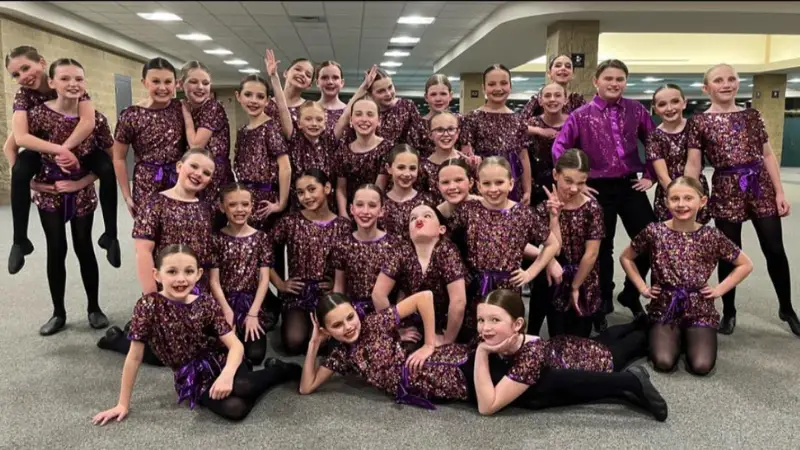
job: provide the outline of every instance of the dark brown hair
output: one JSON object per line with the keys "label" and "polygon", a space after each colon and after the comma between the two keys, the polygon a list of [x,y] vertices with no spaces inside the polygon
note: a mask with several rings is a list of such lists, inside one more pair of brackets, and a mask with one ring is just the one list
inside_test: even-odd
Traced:
{"label": "dark brown hair", "polygon": [[165,258],[172,255],[177,254],[184,254],[190,256],[195,259],[195,264],[198,264],[198,257],[196,253],[193,249],[188,246],[184,244],[172,244],[162,249],[157,255],[154,261],[154,266],[156,270],[160,269],[162,265]]}
{"label": "dark brown hair", "polygon": [[472,179],[472,175],[471,168],[467,162],[462,158],[450,158],[442,163],[439,167],[438,171],[439,173],[446,167],[452,166],[456,166],[462,168],[465,172],[468,179]]}
{"label": "dark brown hair", "polygon": [[148,71],[153,70],[158,70],[162,69],[171,71],[174,77],[177,78],[177,73],[175,68],[169,61],[164,58],[160,57],[155,58],[151,59],[143,65],[142,72],[142,79],[146,78]]}
{"label": "dark brown hair", "polygon": [[289,70],[297,64],[301,62],[307,62],[311,65],[312,71],[311,81],[312,80],[314,80],[316,75],[316,68],[315,68],[313,63],[310,59],[303,57],[299,58],[297,58],[292,61],[289,66],[288,65],[287,71]]}
{"label": "dark brown hair", "polygon": [[214,159],[210,151],[205,148],[199,147],[194,147],[186,151],[182,156],[180,160],[181,162],[185,162],[190,156],[197,154],[202,155],[211,160],[214,161]]}
{"label": "dark brown hair", "polygon": [[331,293],[319,298],[316,306],[315,313],[318,322],[321,327],[325,328],[325,319],[328,313],[337,307],[342,304],[351,304],[350,300],[343,294],[339,293]]}
{"label": "dark brown hair", "polygon": [[557,173],[561,173],[566,169],[577,170],[582,173],[589,173],[590,169],[590,161],[588,155],[580,149],[574,148],[568,150],[560,156],[555,165],[555,169]]}
{"label": "dark brown hair", "polygon": [[398,155],[405,153],[409,153],[414,154],[417,158],[419,164],[420,155],[418,151],[413,147],[407,144],[403,143],[404,144],[397,144],[390,152],[386,157],[386,163],[391,166]]}
{"label": "dark brown hair", "polygon": [[548,72],[552,69],[554,64],[556,60],[562,57],[566,57],[570,62],[570,65],[572,65],[572,60],[570,55],[564,54],[559,54],[554,57],[549,61],[548,68]]}
{"label": "dark brown hair", "polygon": [[391,76],[384,70],[380,68],[376,68],[376,75],[373,81],[368,90],[369,93],[372,93],[373,87],[375,82],[382,79],[391,79]]}
{"label": "dark brown hair", "polygon": [[326,60],[321,63],[316,67],[315,71],[315,75],[314,79],[316,80],[318,78],[319,74],[323,68],[331,66],[337,67],[340,73],[340,78],[344,79],[343,71],[341,66],[338,62],[331,60]]}
{"label": "dark brown hair", "polygon": [[[480,303],[501,307],[504,310],[511,316],[512,320],[516,320],[522,318],[525,323],[525,307],[520,294],[515,291],[506,289],[500,289],[490,292]],[[521,331],[519,332],[524,334],[525,326],[524,322]]]}
{"label": "dark brown hair", "polygon": [[685,96],[683,91],[682,90],[679,85],[671,83],[667,83],[658,87],[655,91],[652,98],[652,102],[655,103],[655,99],[657,94],[662,91],[668,89],[673,89],[678,91],[681,97],[681,98],[685,100]]}
{"label": "dark brown hair", "polygon": [[244,184],[237,182],[232,182],[222,186],[219,193],[219,200],[224,203],[225,198],[229,193],[243,191],[250,193],[252,201],[252,193]]}
{"label": "dark brown hair", "polygon": [[597,66],[595,74],[595,78],[599,78],[602,73],[606,70],[610,68],[618,69],[623,71],[626,77],[630,74],[626,64],[620,60],[616,59],[609,59],[603,61]]}
{"label": "dark brown hair", "polygon": [[6,56],[5,59],[5,63],[6,69],[12,59],[22,56],[34,62],[40,62],[43,58],[36,48],[31,46],[21,46],[13,48]]}
{"label": "dark brown hair", "polygon": [[270,91],[268,81],[261,76],[257,74],[250,74],[242,79],[239,86],[238,92],[241,93],[243,90],[246,83],[251,82],[256,82],[264,85],[267,95],[269,95]]}
{"label": "dark brown hair", "polygon": [[354,192],[353,198],[355,198],[355,194],[359,191],[364,190],[371,190],[378,193],[381,204],[383,206],[384,194],[385,196],[383,189],[379,186],[375,184],[371,183],[366,183],[358,187]]}
{"label": "dark brown hair", "polygon": [[305,170],[298,176],[297,180],[304,177],[312,177],[317,181],[323,186],[330,183],[329,176],[322,170],[318,168],[310,168]]}
{"label": "dark brown hair", "polygon": [[509,78],[509,82],[510,82],[511,74],[510,70],[505,66],[502,64],[494,64],[490,66],[483,72],[482,79],[482,84],[484,84],[485,86],[486,80],[486,76],[491,72],[495,70],[500,70],[508,74]]}
{"label": "dark brown hair", "polygon": [[447,86],[448,90],[452,93],[452,85],[449,80],[447,76],[443,74],[434,74],[426,81],[424,91],[426,96],[429,88],[436,85],[443,85]]}
{"label": "dark brown hair", "polygon": [[69,58],[60,58],[53,62],[49,67],[48,74],[51,79],[53,79],[55,75],[55,72],[58,67],[65,66],[73,66],[78,67],[83,70],[84,70],[83,66],[77,61],[73,59]]}

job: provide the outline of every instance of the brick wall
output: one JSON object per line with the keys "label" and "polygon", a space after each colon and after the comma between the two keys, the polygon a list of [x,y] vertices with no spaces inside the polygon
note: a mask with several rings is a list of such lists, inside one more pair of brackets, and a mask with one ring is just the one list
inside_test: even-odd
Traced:
{"label": "brick wall", "polygon": [[[3,57],[12,49],[21,45],[31,45],[37,48],[48,63],[61,57],[70,57],[80,62],[86,70],[87,90],[92,97],[95,107],[107,117],[113,130],[116,125],[116,104],[114,82],[114,74],[129,75],[132,81],[132,95],[134,104],[146,95],[140,80],[143,61],[137,60],[122,56],[9,19],[0,16],[0,47]],[[11,125],[13,98],[19,87],[4,69],[0,82],[0,145],[6,141]],[[3,157],[0,163],[0,204],[7,204],[9,199],[10,168]]]}
{"label": "brick wall", "polygon": [[[782,152],[784,120],[785,112],[785,95],[787,83],[787,74],[758,74],[753,77],[754,88],[753,89],[754,95],[752,101],[752,107],[756,109],[761,113],[764,120],[769,138],[770,144],[780,165]],[[772,98],[772,93],[776,89],[779,93],[778,98]]]}

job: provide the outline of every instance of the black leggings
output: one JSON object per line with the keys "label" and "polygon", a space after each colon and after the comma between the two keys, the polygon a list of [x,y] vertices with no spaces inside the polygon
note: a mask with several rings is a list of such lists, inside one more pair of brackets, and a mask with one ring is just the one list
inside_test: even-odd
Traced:
{"label": "black leggings", "polygon": [[684,329],[670,325],[656,324],[651,327],[650,334],[650,358],[656,371],[663,372],[671,372],[675,367],[681,352],[681,337],[682,333],[685,339],[686,359],[687,370],[696,375],[703,376],[708,374],[714,369],[717,353],[717,330],[709,327],[692,327]]}
{"label": "black leggings", "polygon": [[[791,286],[789,265],[782,239],[781,217],[766,217],[752,220],[762,251],[766,260],[768,272],[772,282],[778,298],[780,311],[788,314],[794,312],[791,300]],[[715,219],[715,226],[719,229],[732,241],[741,248],[742,244],[741,239],[742,223],[735,223]],[[723,313],[725,317],[736,316],[735,295],[735,287],[723,296]],[[720,282],[733,271],[734,265],[720,260],[718,268],[718,278]]]}
{"label": "black leggings", "polygon": [[615,371],[620,371],[637,359],[647,356],[648,335],[646,330],[640,325],[634,322],[613,326],[591,339],[606,346],[611,351]]}
{"label": "black leggings", "polygon": [[[30,188],[30,181],[41,171],[41,153],[29,150],[25,150],[18,154],[17,160],[12,169],[11,184],[11,200],[13,227],[13,243],[19,245],[24,244],[28,239],[29,212],[31,203]],[[100,181],[99,198],[105,226],[105,234],[114,239],[117,239],[117,184],[112,162],[108,154],[102,150],[95,150],[81,160],[81,164],[98,176]]]}
{"label": "black leggings", "polygon": [[245,329],[237,329],[237,335],[244,347],[244,358],[252,364],[252,366],[257,366],[261,365],[265,358],[267,353],[267,338],[266,333],[262,333],[258,339],[246,341],[245,338]]}
{"label": "black leggings", "polygon": [[[66,226],[63,212],[49,212],[40,210],[39,214],[47,245],[47,275],[53,306],[53,315],[66,318],[65,301],[66,273],[66,259],[68,247],[66,233]],[[81,275],[88,302],[87,313],[100,311],[98,296],[99,274],[98,265],[93,249],[92,237],[93,213],[85,216],[71,218],[70,227],[74,251],[79,261]]]}
{"label": "black leggings", "polygon": [[249,371],[244,364],[239,366],[235,375],[231,394],[223,399],[215,400],[210,397],[210,387],[201,397],[199,403],[221,417],[235,421],[240,421],[247,417],[261,395],[274,386],[290,381],[296,375],[291,368],[297,366],[279,363],[257,371]]}
{"label": "black leggings", "polygon": [[285,352],[290,356],[296,356],[304,353],[307,348],[310,337],[312,324],[308,312],[301,309],[289,309],[283,313],[281,328],[281,338]]}

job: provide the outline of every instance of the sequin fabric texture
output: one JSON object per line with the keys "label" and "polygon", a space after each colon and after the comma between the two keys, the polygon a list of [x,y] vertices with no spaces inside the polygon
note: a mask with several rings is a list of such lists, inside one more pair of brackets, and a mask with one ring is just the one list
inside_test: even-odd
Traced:
{"label": "sequin fabric texture", "polygon": [[[539,95],[538,93],[532,97],[519,114],[527,122],[531,121],[534,117],[540,116],[545,112],[539,101]],[[584,98],[580,93],[574,92],[568,95],[566,102],[562,110],[564,113],[568,114],[587,103]]]}
{"label": "sequin fabric texture", "polygon": [[522,167],[519,153],[528,146],[527,126],[519,115],[511,113],[495,113],[476,110],[469,113],[464,117],[461,127],[462,131],[460,137],[462,141],[471,145],[474,154],[483,158],[491,156],[502,156],[508,160],[512,167],[512,174],[515,181],[514,189],[509,196],[512,200],[519,200],[522,195]]}
{"label": "sequin fabric texture", "polygon": [[329,133],[333,134],[335,129],[336,124],[343,114],[345,110],[345,108],[339,109],[325,109],[326,125],[326,129]]}
{"label": "sequin fabric texture", "polygon": [[424,204],[428,205],[434,208],[437,206],[434,197],[426,192],[418,192],[415,196],[403,202],[398,202],[386,196],[384,200],[384,212],[383,217],[379,218],[378,227],[390,234],[404,239],[410,242],[409,223],[409,219],[411,211],[418,206]]}
{"label": "sequin fabric texture", "polygon": [[466,268],[455,245],[448,238],[441,238],[435,245],[426,269],[423,270],[413,245],[409,243],[404,244],[398,263],[385,265],[381,272],[396,281],[401,291],[408,295],[423,291],[430,290],[433,294],[435,313],[437,329],[445,329],[447,324],[449,303],[449,296],[447,288],[449,284],[466,277]]}
{"label": "sequin fabric texture", "polygon": [[[602,208],[595,200],[587,199],[585,203],[574,210],[562,209],[559,217],[562,239],[562,245],[561,252],[556,258],[565,270],[563,283],[560,289],[556,289],[557,295],[552,299],[554,309],[558,311],[566,311],[571,308],[571,284],[586,251],[586,242],[592,240],[601,241],[605,235],[605,231]],[[594,266],[580,288],[579,304],[584,317],[598,311],[602,303],[599,281],[599,265],[596,261]],[[535,210],[540,222],[549,220],[545,203],[540,203]]]}
{"label": "sequin fabric texture", "polygon": [[[756,218],[777,216],[776,193],[763,162],[763,147],[769,140],[763,120],[759,112],[753,108],[741,111],[728,113],[706,113],[693,116],[687,125],[688,130],[687,147],[700,149],[715,169],[712,179],[712,189],[708,207],[712,218],[737,223]],[[760,168],[755,166],[757,183],[760,187],[760,196],[756,196],[752,189],[744,193],[740,187],[742,174],[722,173],[723,170],[760,163]]]}
{"label": "sequin fabric texture", "polygon": [[[546,186],[549,190],[553,182],[552,172],[554,168],[554,163],[552,153],[552,148],[555,138],[549,138],[536,135],[530,136],[529,156],[531,164],[534,183],[537,187]],[[548,125],[541,116],[533,118],[530,123],[531,126],[560,131],[562,126],[555,127]]]}
{"label": "sequin fabric texture", "polygon": [[[648,161],[663,160],[667,166],[669,177],[673,179],[684,175],[688,152],[687,141],[687,126],[679,133],[669,133],[660,129],[656,129],[650,134],[646,146],[646,157]],[[658,182],[653,203],[656,216],[659,221],[664,221],[671,218],[671,214],[668,209],[666,199],[666,192]],[[701,223],[708,223],[710,219],[708,207],[698,211],[697,221]],[[708,181],[701,172],[699,180],[704,187],[705,195],[709,195]]]}
{"label": "sequin fabric texture", "polygon": [[[129,340],[148,343],[159,360],[176,372],[193,360],[202,358],[207,360],[212,367],[212,373],[205,371],[197,372],[202,379],[198,381],[204,391],[209,389],[227,361],[227,350],[218,338],[233,331],[225,320],[219,304],[209,294],[202,294],[190,303],[181,303],[170,300],[158,293],[151,293],[140,298],[135,305],[128,335]],[[212,336],[206,331],[213,331]]]}
{"label": "sequin fabric texture", "polygon": [[[415,105],[411,100],[398,98],[395,104],[388,108],[379,111],[380,124],[375,133],[389,142],[400,144],[405,142],[415,148],[419,145],[418,141],[422,126],[421,124],[422,120]],[[344,136],[345,142],[350,143],[356,140],[356,134],[354,129],[350,125],[345,129]]]}
{"label": "sequin fabric texture", "polygon": [[[280,123],[280,113],[279,108],[275,100],[271,97],[268,102],[265,108],[265,114],[272,118],[276,123]],[[299,117],[299,106],[290,106],[288,108],[291,119],[296,129]]]}
{"label": "sequin fabric texture", "polygon": [[[397,329],[400,322],[395,306],[382,311],[370,314],[362,318],[359,338],[353,345],[338,345],[323,362],[322,366],[341,374],[355,373],[364,379],[367,383],[392,395],[396,395],[401,384],[403,369],[408,355],[401,344]],[[457,344],[451,344],[436,348],[431,356],[420,369],[408,374],[407,388],[415,395],[427,399],[467,400],[467,381],[459,367],[468,361],[468,346]]]}
{"label": "sequin fabric texture", "polygon": [[142,205],[150,195],[167,189],[173,186],[177,179],[175,175],[175,163],[180,159],[187,149],[185,126],[180,100],[174,98],[167,107],[162,109],[154,109],[133,105],[126,108],[119,115],[114,137],[117,142],[130,145],[134,151],[135,163],[133,174],[133,200],[135,205]]}
{"label": "sequin fabric texture", "polygon": [[208,199],[212,205],[216,205],[221,187],[233,180],[233,174],[231,170],[230,155],[230,131],[228,118],[223,106],[216,100],[210,99],[191,111],[195,129],[205,128],[212,131],[212,135],[206,146],[215,161],[215,170],[211,181],[203,192],[203,198]]}
{"label": "sequin fabric texture", "polygon": [[[248,236],[232,236],[223,232],[215,233],[212,240],[212,252],[213,260],[210,267],[219,269],[220,284],[229,302],[232,294],[255,296],[258,287],[260,276],[260,269],[272,267],[273,263],[272,247],[266,234],[260,231],[256,232]],[[252,301],[240,304],[236,303],[243,310],[234,310],[234,317],[244,317],[252,305]],[[259,313],[260,324],[264,326],[266,318],[263,308]],[[242,328],[244,323],[236,323],[237,327]]]}
{"label": "sequin fabric texture", "polygon": [[[441,165],[433,162],[427,158],[423,158],[420,162],[418,181],[419,190],[426,192],[431,195],[435,205],[437,205],[443,202],[444,198],[441,194],[438,187],[439,177],[439,172]],[[475,184],[470,192],[473,193],[477,193],[477,184]],[[470,176],[474,179],[477,177],[474,171],[470,170]],[[459,153],[458,159],[464,159],[463,155]]]}
{"label": "sequin fabric texture", "polygon": [[[714,306],[714,300],[704,298],[699,290],[707,284],[719,260],[734,262],[741,251],[718,229],[706,225],[694,232],[683,232],[671,230],[663,221],[650,224],[634,238],[630,245],[637,254],[649,254],[651,262],[652,284],[661,287],[662,291],[658,298],[651,300],[647,308],[652,321],[687,326],[699,326],[718,327],[719,315]],[[681,294],[678,289],[686,290],[685,299],[681,299]]]}
{"label": "sequin fabric texture", "polygon": [[[281,218],[271,232],[271,239],[274,244],[287,245],[289,277],[299,279],[308,282],[333,281],[333,267],[329,264],[332,250],[337,242],[345,238],[351,233],[351,224],[349,220],[339,217],[326,222],[315,222],[308,219],[300,212],[295,212]],[[314,292],[307,296],[281,293],[284,310],[301,309],[312,312],[316,306],[317,297]]]}
{"label": "sequin fabric texture", "polygon": [[[20,87],[15,96],[12,108],[15,111],[27,111],[46,102],[58,98],[55,89],[45,93],[36,90],[24,87]],[[79,99],[80,102],[92,100],[86,92]]]}
{"label": "sequin fabric texture", "polygon": [[590,339],[566,335],[560,335],[549,340],[545,340],[537,337],[527,342],[513,355],[504,358],[512,364],[506,376],[517,382],[532,386],[537,383],[543,370],[550,369],[566,369],[581,370],[593,372],[613,372],[613,361],[611,352],[603,345]]}
{"label": "sequin fabric texture", "polygon": [[[234,162],[234,171],[238,181],[245,184],[251,192],[254,207],[254,211],[259,208],[262,201],[277,202],[279,197],[278,168],[277,158],[289,151],[280,130],[280,125],[275,120],[268,120],[254,129],[244,126],[238,130]],[[253,214],[252,221],[256,224],[263,222],[263,218]]]}
{"label": "sequin fabric texture", "polygon": [[357,153],[353,152],[350,148],[350,144],[346,144],[339,147],[336,154],[332,171],[337,174],[337,176],[346,178],[347,182],[347,193],[348,205],[352,203],[355,192],[361,185],[369,183],[375,183],[379,175],[386,173],[385,167],[386,157],[394,146],[393,142],[385,139],[374,148],[365,152]]}
{"label": "sequin fabric texture", "polygon": [[388,264],[396,263],[401,250],[402,241],[398,238],[389,234],[372,241],[361,241],[355,238],[351,232],[336,243],[331,253],[331,265],[336,270],[341,270],[345,272],[345,293],[352,302],[367,301],[371,304],[372,289],[381,270]]}

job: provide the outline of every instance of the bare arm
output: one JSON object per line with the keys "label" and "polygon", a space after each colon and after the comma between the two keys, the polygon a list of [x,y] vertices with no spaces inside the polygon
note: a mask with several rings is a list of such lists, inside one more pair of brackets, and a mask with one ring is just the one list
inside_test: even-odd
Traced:
{"label": "bare arm", "polygon": [[291,181],[291,168],[288,154],[283,154],[277,157],[279,181],[279,211],[285,210],[288,204],[289,193]]}
{"label": "bare arm", "polygon": [[435,330],[435,314],[433,302],[433,296],[431,291],[421,291],[410,296],[399,302],[396,306],[399,319],[405,318],[415,313],[419,313],[422,319],[424,330],[424,338],[425,346],[435,347],[435,341],[436,337]]}
{"label": "bare arm", "polygon": [[346,218],[350,218],[347,211],[347,179],[343,177],[338,177],[337,180],[336,195],[336,199],[338,208],[339,216]]}
{"label": "bare arm", "polygon": [[320,343],[317,339],[310,339],[308,348],[304,362],[300,381],[299,392],[302,395],[307,395],[314,392],[332,376],[334,372],[328,368],[317,365],[317,359]]}
{"label": "bare arm", "polygon": [[253,304],[248,312],[248,315],[253,316],[257,316],[262,306],[268,291],[272,270],[268,267],[261,267],[259,270],[259,280]]}
{"label": "bare arm", "polygon": [[584,282],[595,265],[599,252],[600,240],[587,240],[584,253],[580,261],[578,270],[572,282],[571,288],[577,291]]}
{"label": "bare arm", "polygon": [[229,377],[232,381],[235,374],[240,365],[241,365],[244,354],[244,347],[240,340],[236,336],[232,330],[219,338],[228,349],[226,363],[218,378]]}
{"label": "bare arm", "polygon": [[13,168],[13,167],[16,162],[19,148],[16,144],[13,134],[9,134],[4,145],[3,150],[5,156],[9,164],[9,168]]}
{"label": "bare arm", "polygon": [[203,127],[196,129],[191,113],[185,103],[183,106],[183,114],[185,125],[186,135],[189,148],[205,148],[213,135],[213,131],[207,128]]}
{"label": "bare arm", "polygon": [[527,203],[529,204],[531,195],[532,179],[532,174],[531,165],[528,152],[526,148],[522,148],[519,153],[523,171],[522,176],[522,184],[523,182],[522,190],[523,194],[527,197],[528,201]]}
{"label": "bare arm", "polygon": [[620,256],[620,262],[627,276],[636,287],[639,292],[645,292],[648,288],[647,284],[642,277],[635,264],[634,260],[639,256],[629,244],[625,249]]}
{"label": "bare arm", "polygon": [[752,260],[742,251],[740,251],[739,255],[733,263],[734,269],[723,281],[719,283],[716,289],[716,295],[723,296],[740,283],[752,272],[753,268]]}
{"label": "bare arm", "polygon": [[385,191],[388,184],[389,176],[386,174],[379,174],[376,180],[376,185]]}
{"label": "bare arm", "polygon": [[270,77],[270,83],[273,89],[273,97],[278,107],[280,125],[284,136],[287,138],[291,137],[293,133],[293,122],[291,116],[280,81],[279,75],[275,72]]}
{"label": "bare arm", "polygon": [[123,407],[129,411],[132,394],[140,365],[143,359],[145,345],[143,342],[134,340],[130,342],[130,347],[126,357],[123,369],[118,405]]}
{"label": "bare arm", "polygon": [[68,149],[64,146],[49,142],[39,138],[29,133],[28,120],[28,115],[27,111],[14,111],[12,118],[12,132],[17,146],[23,148],[41,153],[56,154],[60,154]]}
{"label": "bare arm", "polygon": [[694,148],[689,148],[687,155],[687,160],[684,172],[685,176],[694,178],[698,180],[702,169],[702,154],[700,149]]}
{"label": "bare arm", "polygon": [[116,177],[118,181],[123,198],[126,200],[132,198],[131,189],[128,177],[127,168],[127,163],[126,159],[129,147],[130,145],[115,141],[112,148],[113,162]]}
{"label": "bare arm", "polygon": [[444,344],[451,344],[455,342],[462,325],[465,313],[466,305],[466,295],[465,280],[462,278],[448,284],[447,288],[449,300],[447,325],[443,337]]}
{"label": "bare arm", "polygon": [[138,277],[143,294],[149,294],[157,291],[156,283],[153,276],[154,262],[152,253],[155,247],[155,242],[143,239],[134,239],[136,255],[136,265]]}
{"label": "bare arm", "polygon": [[346,273],[342,270],[336,269],[335,272],[333,292],[338,293],[344,294],[345,290],[346,278]]}
{"label": "bare arm", "polygon": [[492,415],[501,410],[520,396],[530,387],[526,384],[517,382],[506,376],[495,386],[492,381],[489,368],[489,352],[485,349],[483,345],[479,345],[476,351],[474,369],[474,379],[479,413],[482,415]]}
{"label": "bare arm", "polygon": [[71,134],[62,145],[69,149],[73,149],[77,147],[85,140],[91,136],[94,131],[96,124],[96,119],[95,108],[92,101],[89,100],[79,101],[79,121],[76,127]]}
{"label": "bare arm", "polygon": [[664,159],[657,159],[651,161],[654,170],[659,183],[665,191],[670,182],[672,181],[669,175],[666,163]]}
{"label": "bare arm", "polygon": [[394,279],[382,272],[378,276],[372,291],[372,300],[377,312],[390,307],[389,295],[396,283]]}
{"label": "bare arm", "polygon": [[554,258],[560,250],[560,245],[556,237],[553,232],[551,232],[544,244],[539,256],[527,270],[533,280]]}
{"label": "bare arm", "polygon": [[221,285],[220,278],[220,268],[211,268],[209,272],[209,282],[211,291],[213,296],[217,301],[225,315],[228,316],[229,312],[232,317],[232,309],[228,303]]}

